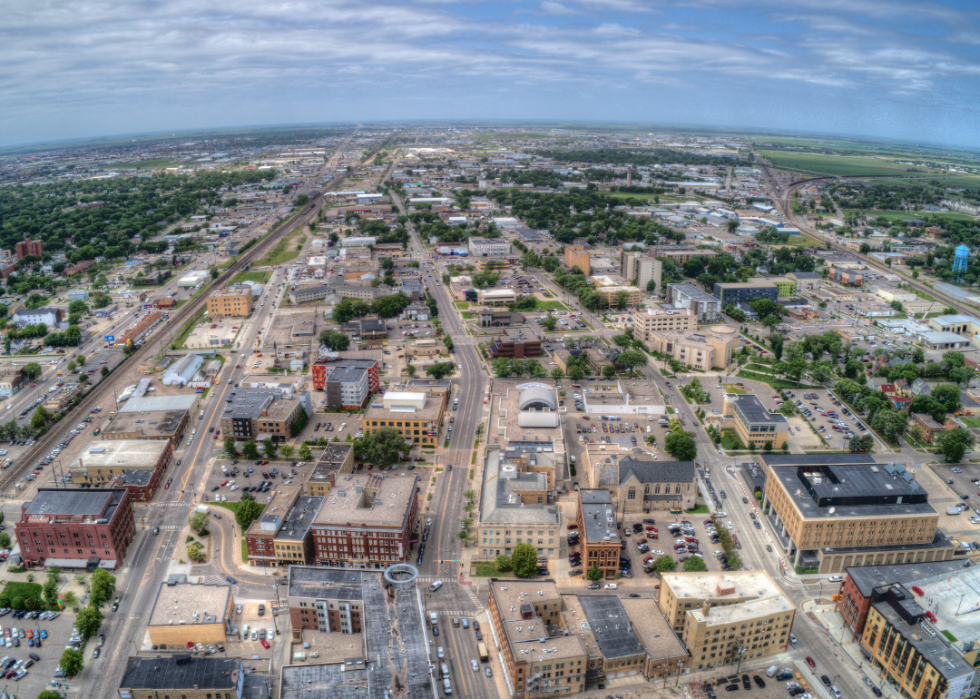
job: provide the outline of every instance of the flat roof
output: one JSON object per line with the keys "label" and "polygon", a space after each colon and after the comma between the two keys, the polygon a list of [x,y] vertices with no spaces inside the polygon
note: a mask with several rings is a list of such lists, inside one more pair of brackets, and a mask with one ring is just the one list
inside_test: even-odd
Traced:
{"label": "flat roof", "polygon": [[325,499],[323,496],[301,496],[296,501],[283,520],[275,539],[285,541],[304,541],[309,530]]}
{"label": "flat roof", "polygon": [[120,412],[113,416],[108,425],[103,430],[103,435],[116,434],[131,434],[140,435],[147,439],[160,438],[174,438],[181,423],[187,414],[186,409],[145,412]]}
{"label": "flat roof", "polygon": [[747,282],[716,282],[715,286],[725,289],[772,288],[776,288],[776,284],[770,281],[763,279],[758,279]]}
{"label": "flat roof", "polygon": [[523,619],[521,605],[554,604],[559,611],[563,603],[553,580],[532,581],[506,580],[493,579],[490,583],[490,593],[494,598],[504,633],[515,655],[530,663],[534,663],[561,658],[585,656],[586,652],[581,640],[577,634],[564,635],[560,626],[556,624],[550,628],[541,617],[536,616],[531,619]]}
{"label": "flat roof", "polygon": [[416,477],[386,477],[382,474],[373,475],[346,475],[339,479],[326,497],[314,522],[320,525],[350,525],[396,527],[407,525],[407,519],[417,482]]}
{"label": "flat roof", "polygon": [[191,410],[199,400],[196,394],[188,395],[157,396],[147,397],[136,397],[128,399],[117,409],[119,413],[174,411],[184,411]]}
{"label": "flat roof", "polygon": [[154,657],[130,657],[119,687],[127,689],[205,689],[222,689],[235,690],[238,682],[238,674],[241,670],[241,659],[214,656],[196,657],[188,655],[171,655]]}
{"label": "flat roof", "polygon": [[22,513],[28,515],[60,515],[70,517],[105,517],[111,519],[113,512],[127,492],[125,489],[83,489],[41,488],[32,501],[22,506]]}
{"label": "flat roof", "polygon": [[749,394],[739,395],[725,393],[725,400],[733,399],[737,408],[748,422],[755,424],[788,424],[787,417],[779,413],[773,413],[769,411],[757,396]]}
{"label": "flat roof", "polygon": [[584,524],[586,541],[598,543],[618,543],[620,539],[616,522],[616,515],[609,490],[581,490],[581,512]]}
{"label": "flat roof", "polygon": [[900,583],[910,589],[912,585],[923,583],[937,577],[944,577],[955,574],[968,566],[968,561],[961,559],[953,560],[882,566],[858,566],[846,568],[847,573],[854,582],[863,596],[870,598],[873,588],[892,583]]}
{"label": "flat roof", "polygon": [[935,322],[939,324],[972,323],[980,325],[980,319],[971,316],[961,315],[944,315],[931,319]]}
{"label": "flat roof", "polygon": [[920,337],[929,342],[936,343],[951,343],[955,342],[966,343],[970,342],[969,338],[951,332],[941,331],[935,332],[926,332],[920,333]]}
{"label": "flat roof", "polygon": [[630,619],[619,597],[615,595],[581,595],[578,601],[584,611],[592,632],[604,658],[609,659],[627,657],[645,653],[645,649],[631,628]]}
{"label": "flat roof", "polygon": [[289,597],[297,597],[317,599],[333,599],[354,601],[362,599],[361,580],[364,571],[358,570],[315,566],[289,565],[287,588]]}
{"label": "flat roof", "polygon": [[[287,509],[293,502],[301,491],[302,485],[293,485],[277,484],[276,489],[272,491],[271,498],[265,506],[260,517],[256,518],[245,532],[245,536],[261,536],[274,537],[278,532],[283,519],[286,515]],[[276,528],[265,529],[263,525],[272,525]]]}
{"label": "flat roof", "polygon": [[255,419],[266,418],[271,420],[284,419],[296,408],[295,401],[299,399],[295,393],[291,399],[285,392],[278,389],[238,387],[231,392],[220,415],[222,419],[228,418],[235,419]]}
{"label": "flat roof", "polygon": [[[180,584],[171,586],[161,582],[148,622],[149,626],[208,624],[224,623],[225,615],[231,595],[231,586],[227,584],[212,585],[208,584]],[[196,611],[198,618],[193,617]]]}
{"label": "flat roof", "polygon": [[[727,600],[744,597],[750,599],[781,593],[780,589],[770,575],[764,571],[735,571],[712,573],[708,572],[694,573],[667,573],[662,576],[662,584],[668,585],[676,597],[702,600],[719,597],[723,597]],[[732,594],[720,595],[719,589],[733,589]]]}
{"label": "flat roof", "polygon": [[621,598],[620,600],[631,622],[633,630],[653,661],[688,656],[685,647],[657,606],[655,600],[639,598]]}
{"label": "flat roof", "polygon": [[[931,665],[947,680],[952,680],[963,675],[975,672],[974,668],[965,661],[958,651],[954,650],[945,642],[923,631],[919,634],[920,626],[911,627],[890,602],[883,600],[872,605],[899,634]],[[955,605],[949,614],[955,614],[956,610]],[[917,606],[914,600],[907,600]],[[920,608],[920,614],[924,611]]]}
{"label": "flat roof", "polygon": [[795,611],[795,605],[781,593],[777,593],[737,604],[710,607],[707,614],[700,608],[688,611],[697,622],[706,621],[709,626],[720,624],[729,624],[772,615],[774,613]]}
{"label": "flat roof", "polygon": [[511,523],[515,524],[546,525],[557,525],[560,518],[558,508],[544,504],[522,504],[518,491],[534,489],[547,490],[547,476],[542,473],[521,473],[518,465],[498,449],[489,449],[485,460],[484,481],[481,494],[480,513],[480,523],[493,524]]}
{"label": "flat roof", "polygon": [[161,440],[100,440],[90,442],[72,463],[70,469],[110,467],[119,468],[151,468],[155,466],[164,452],[169,448],[168,442]]}
{"label": "flat roof", "polygon": [[872,465],[876,464],[872,454],[866,453],[843,454],[839,453],[829,454],[811,454],[805,455],[783,454],[761,454],[760,459],[765,466],[817,465],[840,465],[861,464]]}
{"label": "flat roof", "polygon": [[980,615],[976,610],[980,609],[980,567],[976,566],[964,567],[962,559],[960,568],[954,572],[931,571],[932,575],[919,581],[918,585],[925,593],[923,599],[932,601],[937,619],[932,625],[942,630],[948,630],[955,638],[965,642],[980,640]]}

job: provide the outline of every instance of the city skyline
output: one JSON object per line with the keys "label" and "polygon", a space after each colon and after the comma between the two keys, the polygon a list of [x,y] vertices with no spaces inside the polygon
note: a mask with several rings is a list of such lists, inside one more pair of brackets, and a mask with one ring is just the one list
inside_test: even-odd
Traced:
{"label": "city skyline", "polygon": [[0,146],[115,135],[247,126],[357,122],[488,120],[654,124],[819,133],[979,147],[974,101],[980,76],[978,12],[958,2],[756,2],[750,5],[723,0],[657,5],[637,0],[554,0],[478,2],[429,1],[398,5],[374,0],[353,3],[313,0],[274,6],[251,6],[213,0],[132,6],[94,3],[70,12],[53,2],[8,8],[2,30]]}

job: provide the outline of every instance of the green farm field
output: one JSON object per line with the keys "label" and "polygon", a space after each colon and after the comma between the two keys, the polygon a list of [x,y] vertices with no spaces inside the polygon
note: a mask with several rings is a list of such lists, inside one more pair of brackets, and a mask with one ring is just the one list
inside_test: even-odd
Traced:
{"label": "green farm field", "polygon": [[795,153],[786,151],[770,150],[763,150],[760,154],[774,163],[774,165],[813,171],[831,175],[850,176],[873,175],[901,175],[906,174],[906,166],[884,160],[868,157],[859,157],[828,155],[807,153]]}
{"label": "green farm field", "polygon": [[975,217],[965,214],[957,213],[953,212],[949,213],[935,213],[892,211],[860,210],[846,209],[845,212],[848,216],[856,216],[865,215],[877,217],[883,217],[890,221],[899,221],[911,218],[919,218],[927,221],[933,218],[952,220],[975,220]]}

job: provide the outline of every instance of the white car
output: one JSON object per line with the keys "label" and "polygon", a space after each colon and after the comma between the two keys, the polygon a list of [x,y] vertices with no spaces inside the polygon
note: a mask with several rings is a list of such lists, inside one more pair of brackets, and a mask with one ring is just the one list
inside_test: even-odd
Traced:
{"label": "white car", "polygon": [[664,552],[665,551],[660,550],[654,550],[650,553],[660,556],[665,555]]}
{"label": "white car", "polygon": [[731,521],[727,521],[726,524],[726,526],[728,530],[732,530],[733,529],[733,525]]}
{"label": "white car", "polygon": [[843,582],[844,578],[840,576],[833,576],[828,579],[828,582],[835,583]]}
{"label": "white car", "polygon": [[961,473],[962,471],[963,470],[958,467],[954,467],[950,470],[954,473]]}

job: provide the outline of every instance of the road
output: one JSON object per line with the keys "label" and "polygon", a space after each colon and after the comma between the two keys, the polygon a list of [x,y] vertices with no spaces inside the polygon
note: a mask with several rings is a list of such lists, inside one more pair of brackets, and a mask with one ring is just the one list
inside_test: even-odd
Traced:
{"label": "road", "polygon": [[[425,517],[433,520],[424,560],[420,570],[420,577],[425,583],[438,578],[444,582],[442,588],[425,600],[426,612],[435,611],[439,616],[442,635],[437,639],[445,649],[454,682],[462,686],[463,696],[490,699],[497,696],[496,684],[481,671],[475,674],[470,667],[470,660],[478,657],[474,631],[452,626],[451,618],[465,616],[472,619],[481,606],[471,585],[460,585],[462,543],[458,536],[458,523],[463,516],[464,492],[470,488],[480,492],[480,483],[468,480],[477,426],[484,423],[488,381],[476,345],[476,339],[465,332],[446,287],[437,281],[441,275],[427,266],[432,262],[421,243],[413,224],[409,221],[405,225],[411,236],[411,249],[421,263],[423,280],[439,307],[439,316],[443,329],[452,339],[454,346],[453,355],[458,368],[449,408],[458,398],[459,410],[449,413],[456,418],[449,441],[449,448],[436,456],[440,463],[453,466],[453,470],[437,475],[437,483]],[[404,211],[408,211],[399,196],[392,192],[392,200]],[[491,646],[492,637],[485,627],[484,640]],[[433,651],[432,662],[438,662]]]}
{"label": "road", "polygon": [[[240,336],[239,351],[228,353],[226,364],[219,375],[220,384],[213,387],[205,402],[204,418],[191,417],[198,434],[176,447],[175,458],[182,462],[169,473],[174,482],[169,489],[161,490],[149,505],[137,507],[137,538],[117,581],[122,595],[119,612],[108,614],[103,628],[110,651],[104,654],[97,677],[80,677],[86,696],[108,697],[112,695],[125,669],[127,658],[137,652],[145,636],[145,624],[160,585],[167,577],[184,533],[190,511],[200,499],[199,495],[213,459],[222,449],[222,440],[214,440],[208,428],[220,426],[220,414],[226,395],[251,369],[255,337],[264,328],[269,315],[286,290],[278,288],[281,272],[277,269],[266,287],[267,301],[249,321]],[[192,582],[200,577],[213,582],[218,577],[231,576],[239,582],[232,590],[236,599],[243,594],[249,599],[270,600],[275,598],[274,577],[239,571],[234,560],[234,547],[241,544],[236,540],[234,518],[229,511],[211,525],[213,552],[208,564],[193,567]],[[248,259],[257,259],[274,245],[276,240],[295,228],[307,225],[317,214],[319,206],[314,206],[249,251]],[[173,330],[155,331],[153,340],[140,350],[151,353],[164,349],[171,342]],[[130,382],[127,373],[133,372],[136,365],[131,359],[127,372],[112,375],[117,388]],[[343,151],[350,136],[323,167],[328,168]],[[235,644],[228,643],[225,649],[233,656],[241,654]],[[340,176],[326,188],[338,186],[344,178]],[[160,534],[153,536],[152,529],[160,526]],[[308,182],[318,182],[318,172]]]}

